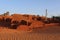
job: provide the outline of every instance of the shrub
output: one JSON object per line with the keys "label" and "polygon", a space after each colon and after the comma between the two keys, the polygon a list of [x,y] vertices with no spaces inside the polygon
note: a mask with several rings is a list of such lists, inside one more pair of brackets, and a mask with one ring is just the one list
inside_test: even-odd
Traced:
{"label": "shrub", "polygon": [[20,25],[27,25],[27,21],[23,20],[21,20]]}

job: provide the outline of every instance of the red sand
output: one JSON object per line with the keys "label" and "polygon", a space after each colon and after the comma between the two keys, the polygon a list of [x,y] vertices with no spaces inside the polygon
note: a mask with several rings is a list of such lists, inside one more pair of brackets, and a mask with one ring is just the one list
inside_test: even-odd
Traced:
{"label": "red sand", "polygon": [[[17,14],[15,14],[11,16],[7,15],[9,16],[1,16],[0,15],[0,19],[1,21],[3,17],[5,18],[3,19],[5,19],[9,18],[13,20],[10,22],[16,21],[21,22],[19,21],[24,20],[28,22],[31,22],[31,25],[29,26],[25,25],[21,25],[17,27],[17,30],[25,30],[25,31],[35,28],[39,28],[40,27],[45,28],[49,27],[58,26],[58,24],[53,23],[49,24],[45,24],[41,21],[34,20],[31,18],[35,15],[29,15],[29,17],[25,17],[26,15],[25,16]],[[44,19],[44,17],[40,17],[42,18],[43,21]],[[37,17],[39,16],[34,16]],[[2,22],[2,24],[3,24],[3,23]]]}

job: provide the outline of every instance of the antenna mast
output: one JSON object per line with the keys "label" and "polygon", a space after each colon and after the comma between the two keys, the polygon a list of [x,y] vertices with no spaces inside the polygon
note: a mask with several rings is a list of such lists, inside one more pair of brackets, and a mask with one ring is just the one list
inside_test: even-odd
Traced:
{"label": "antenna mast", "polygon": [[47,13],[48,15],[47,10],[46,8],[46,14],[45,15],[46,19],[45,19],[47,22]]}

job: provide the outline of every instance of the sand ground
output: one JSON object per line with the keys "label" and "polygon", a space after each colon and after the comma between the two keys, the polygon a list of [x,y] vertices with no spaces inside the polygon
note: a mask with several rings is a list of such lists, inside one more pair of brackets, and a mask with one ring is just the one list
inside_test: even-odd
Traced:
{"label": "sand ground", "polygon": [[60,40],[60,33],[58,31],[57,33],[55,32],[51,33],[53,32],[48,33],[50,32],[45,32],[41,31],[43,32],[36,31],[35,33],[35,31],[31,32],[21,31],[19,31],[11,29],[0,29],[0,40]]}

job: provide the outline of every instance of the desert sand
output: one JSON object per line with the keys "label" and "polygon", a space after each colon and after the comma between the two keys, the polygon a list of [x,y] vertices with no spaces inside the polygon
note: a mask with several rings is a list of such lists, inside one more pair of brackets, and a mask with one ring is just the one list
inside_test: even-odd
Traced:
{"label": "desert sand", "polygon": [[11,15],[0,15],[0,40],[60,40],[60,28],[59,23],[54,23],[46,24],[42,21],[45,20],[45,17],[38,16],[32,15],[24,15],[18,14],[15,14]]}

